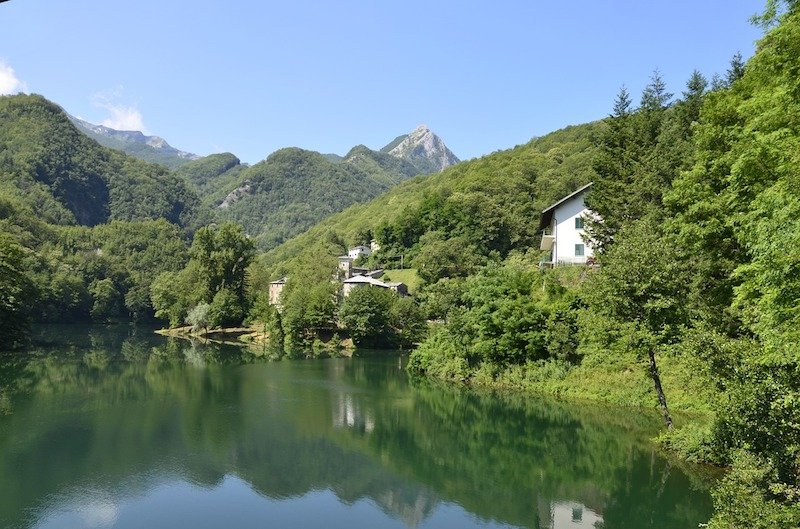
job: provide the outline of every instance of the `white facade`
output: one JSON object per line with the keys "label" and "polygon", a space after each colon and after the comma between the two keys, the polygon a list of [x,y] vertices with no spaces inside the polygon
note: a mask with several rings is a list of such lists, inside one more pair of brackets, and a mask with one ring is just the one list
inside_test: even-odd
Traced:
{"label": "white facade", "polygon": [[541,227],[544,229],[541,246],[541,250],[551,250],[550,262],[554,265],[575,264],[584,264],[594,256],[593,248],[585,239],[585,221],[594,214],[585,206],[584,199],[586,193],[591,185],[589,184],[543,211]]}
{"label": "white facade", "polygon": [[550,518],[544,527],[555,529],[594,529],[603,525],[603,517],[599,514],[579,503],[571,501],[559,501],[551,503],[550,512]]}
{"label": "white facade", "polygon": [[372,249],[368,246],[360,245],[362,246],[358,246],[351,248],[349,248],[348,252],[348,256],[353,259],[356,259],[361,256],[369,257],[372,253]]}

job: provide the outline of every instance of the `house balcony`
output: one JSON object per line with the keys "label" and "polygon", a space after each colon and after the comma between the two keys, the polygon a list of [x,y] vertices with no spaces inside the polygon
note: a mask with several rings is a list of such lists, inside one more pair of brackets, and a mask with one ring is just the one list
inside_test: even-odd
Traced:
{"label": "house balcony", "polygon": [[543,231],[540,246],[540,250],[545,251],[551,251],[555,242],[555,236],[550,229],[548,229]]}

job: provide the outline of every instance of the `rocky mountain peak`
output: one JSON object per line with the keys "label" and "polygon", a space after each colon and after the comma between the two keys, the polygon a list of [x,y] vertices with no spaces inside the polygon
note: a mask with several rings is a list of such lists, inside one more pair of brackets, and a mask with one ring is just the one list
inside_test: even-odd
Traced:
{"label": "rocky mountain peak", "polygon": [[437,135],[432,132],[425,124],[417,127],[400,141],[395,140],[396,144],[387,152],[392,155],[410,161],[425,172],[438,172],[460,161]]}

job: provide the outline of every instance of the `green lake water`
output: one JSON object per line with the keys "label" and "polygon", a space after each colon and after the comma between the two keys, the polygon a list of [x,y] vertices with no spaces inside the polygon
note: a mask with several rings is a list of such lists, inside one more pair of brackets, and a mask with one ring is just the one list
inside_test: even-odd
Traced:
{"label": "green lake water", "polygon": [[404,358],[393,355],[367,358],[267,361],[237,347],[194,345],[187,341],[159,337],[140,327],[62,327],[42,329],[30,351],[0,356],[0,527],[73,528],[82,527],[163,528],[250,527],[353,528],[405,527],[468,528],[472,527],[684,529],[697,527],[710,516],[709,478],[697,468],[681,466],[664,458],[648,441],[658,430],[658,416],[632,410],[572,404],[520,395],[491,395],[407,379]]}

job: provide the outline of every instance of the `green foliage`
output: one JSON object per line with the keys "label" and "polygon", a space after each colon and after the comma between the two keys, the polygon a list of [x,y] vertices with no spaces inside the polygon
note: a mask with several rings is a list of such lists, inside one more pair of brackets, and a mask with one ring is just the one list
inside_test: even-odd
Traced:
{"label": "green foliage", "polygon": [[283,307],[281,315],[281,321],[286,349],[290,351],[300,349],[309,351],[315,339],[326,333],[332,333],[336,327],[336,319],[338,287],[329,280],[313,283],[307,283],[299,276],[291,276],[284,290],[282,300]]}
{"label": "green foliage", "polygon": [[401,297],[387,289],[362,287],[354,289],[345,299],[339,311],[339,321],[348,331],[356,346],[363,347],[409,347],[421,339],[426,331],[426,323],[421,311],[411,298]]}
{"label": "green foliage", "polygon": [[246,295],[246,271],[254,256],[254,248],[251,240],[245,236],[241,226],[231,223],[225,223],[219,226],[211,225],[197,231],[189,252],[190,260],[180,272],[169,272],[161,274],[152,285],[151,296],[156,316],[169,322],[170,326],[179,326],[186,320],[190,312],[200,303],[209,304],[207,317],[209,326],[240,324],[247,314],[249,301]]}
{"label": "green foliage", "polygon": [[389,313],[389,320],[392,342],[395,346],[402,348],[410,348],[424,339],[427,333],[428,328],[424,313],[417,303],[411,297],[401,297],[395,296],[391,305]]}
{"label": "green foliage", "polygon": [[679,428],[663,432],[658,439],[659,443],[668,450],[679,455],[682,459],[695,463],[711,463],[722,465],[724,461],[713,441],[713,433],[709,424],[698,421],[689,423]]}
{"label": "green foliage", "polygon": [[60,321],[126,319],[149,319],[153,314],[149,293],[151,282],[161,271],[178,270],[185,264],[187,257],[186,246],[181,229],[165,220],[130,222],[117,221],[91,228],[81,227],[51,226],[40,221],[29,207],[14,198],[0,196],[0,229],[12,233],[25,247],[24,272],[33,289],[32,294],[37,303],[30,304],[30,314],[36,321]]}
{"label": "green foliage", "polygon": [[33,286],[24,271],[24,249],[15,239],[4,233],[0,232],[0,330],[0,350],[8,349],[20,344],[25,337],[28,323],[30,302],[33,294]]}
{"label": "green foliage", "polygon": [[202,301],[189,311],[186,317],[186,323],[192,326],[192,331],[196,332],[202,329],[206,330],[209,326],[214,327],[213,323],[211,323],[210,314],[210,305]]}
{"label": "green foliage", "polygon": [[624,225],[647,216],[664,216],[663,195],[680,172],[689,167],[694,149],[691,139],[692,125],[698,118],[707,83],[701,74],[695,70],[687,83],[687,89],[683,94],[683,99],[672,105],[663,81],[656,70],[643,92],[640,107],[633,112],[628,92],[623,88],[617,97],[613,113],[605,123],[605,127],[599,137],[597,153],[593,165],[597,175],[586,201],[588,207],[598,214],[598,218],[590,218],[586,228],[598,253],[602,253],[616,238],[616,234]]}
{"label": "green foliage", "polygon": [[247,168],[237,157],[230,153],[220,153],[203,157],[183,164],[175,170],[175,174],[191,184],[206,205],[211,205],[222,200],[230,189],[234,188],[238,185],[241,173]]}
{"label": "green foliage", "polygon": [[800,526],[800,493],[796,488],[787,498],[786,490],[775,488],[776,477],[771,461],[746,452],[739,452],[735,455],[731,472],[723,479],[721,484],[713,493],[715,509],[715,514],[708,526],[711,529],[793,529]]}
{"label": "green foliage", "polygon": [[440,279],[466,277],[476,272],[480,266],[485,263],[477,248],[468,242],[467,238],[463,236],[445,239],[441,232],[429,231],[419,239],[421,249],[415,258],[414,263],[418,270],[419,276],[426,282],[430,284],[435,283]]}
{"label": "green foliage", "polygon": [[212,294],[201,286],[205,284],[198,267],[195,263],[190,262],[184,269],[178,272],[164,272],[157,277],[151,288],[151,297],[156,317],[167,321],[171,327],[179,327],[185,320],[190,310],[201,303],[208,303]]}
{"label": "green foliage", "polygon": [[119,315],[121,310],[123,299],[119,291],[116,289],[112,280],[108,278],[104,278],[93,282],[89,288],[92,299],[92,307],[90,311],[93,320],[98,321],[102,321]]}
{"label": "green foliage", "polygon": [[510,262],[503,266],[490,267],[465,282],[456,305],[448,313],[448,321],[444,329],[431,336],[412,356],[421,355],[427,359],[416,363],[420,370],[430,365],[437,345],[446,340],[443,336],[448,335],[452,344],[458,344],[455,350],[451,345],[443,354],[443,360],[452,363],[448,358],[457,350],[456,356],[464,360],[466,366],[475,366],[482,362],[503,366],[553,358],[565,361],[576,361],[577,333],[577,302],[567,290],[551,277],[553,272],[542,272],[520,263]]}
{"label": "green foliage", "polygon": [[355,344],[360,347],[385,347],[391,344],[390,327],[390,311],[395,294],[387,289],[364,287],[353,289],[345,299],[339,312],[339,318],[341,322],[348,331]]}
{"label": "green foliage", "polygon": [[619,234],[618,241],[604,256],[601,271],[593,276],[593,280],[586,292],[590,310],[608,316],[620,325],[630,325],[630,331],[646,347],[674,342],[689,319],[685,303],[688,287],[684,278],[691,273],[690,265],[680,253],[680,248],[667,236],[661,232],[660,225],[654,220],[647,218],[626,226]]}
{"label": "green foliage", "polygon": [[192,260],[196,263],[204,285],[207,290],[212,296],[223,289],[229,289],[242,303],[244,300],[246,271],[255,254],[253,242],[245,235],[242,226],[231,222],[226,222],[219,226],[213,225],[201,228],[196,233],[189,254]]}
{"label": "green foliage", "polygon": [[275,152],[265,160],[241,171],[236,185],[225,189],[232,194],[218,210],[220,216],[243,224],[248,233],[252,233],[260,248],[271,248],[291,237],[300,233],[330,215],[340,211],[353,204],[370,200],[387,190],[399,180],[407,178],[405,174],[397,172],[390,168],[377,173],[373,171],[375,167],[382,167],[387,160],[396,163],[395,157],[375,153],[368,167],[356,161],[364,159],[364,153],[338,162],[333,162],[318,153],[295,148],[287,148]]}
{"label": "green foliage", "polygon": [[215,294],[211,303],[208,309],[208,325],[213,328],[218,328],[241,324],[246,315],[246,307],[241,298],[232,288],[227,287],[223,287]]}
{"label": "green foliage", "polygon": [[200,206],[198,198],[183,182],[163,167],[134,159],[116,151],[102,147],[78,131],[61,109],[40,96],[17,95],[0,97],[0,185],[19,197],[46,221],[57,224],[78,224],[92,226],[112,220],[139,220],[161,218],[188,227],[196,227],[207,220],[207,214]]}

